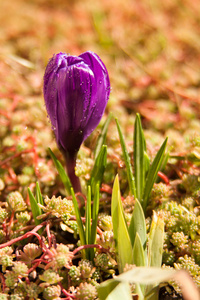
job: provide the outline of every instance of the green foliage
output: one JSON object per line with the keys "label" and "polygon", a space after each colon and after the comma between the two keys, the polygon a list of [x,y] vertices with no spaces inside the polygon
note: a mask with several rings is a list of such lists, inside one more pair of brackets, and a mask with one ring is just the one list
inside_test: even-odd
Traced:
{"label": "green foliage", "polygon": [[141,204],[145,214],[148,203],[150,194],[157,177],[157,174],[163,162],[164,157],[165,158],[164,163],[166,166],[166,161],[168,156],[164,156],[165,151],[167,142],[167,137],[164,141],[151,164],[148,156],[146,152],[146,143],[139,114],[136,114],[136,117],[134,129],[134,167],[135,173],[133,176],[132,166],[131,168],[130,158],[127,151],[124,140],[118,121],[116,120],[121,145],[125,163],[127,171],[127,177],[129,184],[129,188],[131,193],[135,199],[137,198]]}
{"label": "green foliage", "polygon": [[97,158],[95,160],[94,166],[91,173],[91,177],[88,184],[89,185],[91,186],[91,192],[93,196],[94,194],[94,190],[96,186],[96,184],[101,184],[106,166],[107,162],[107,146],[103,145],[102,145],[101,149],[98,154]]}
{"label": "green foliage", "polygon": [[112,118],[112,114],[110,113],[107,118],[105,122],[102,127],[101,132],[98,138],[94,152],[94,159],[96,160],[101,150],[103,145],[105,145],[106,135],[107,135],[108,127]]}
{"label": "green foliage", "polygon": [[[164,223],[162,219],[154,213],[149,236],[147,240],[147,237],[145,219],[145,214],[150,194],[157,177],[157,174],[162,164],[166,147],[167,139],[164,141],[151,164],[148,156],[146,152],[146,143],[143,131],[139,114],[137,114],[136,117],[134,129],[134,175],[131,167],[130,158],[128,154],[123,136],[118,121],[116,120],[117,127],[123,154],[127,172],[127,177],[131,194],[135,199],[135,204],[129,227],[127,224],[122,207],[118,177],[117,175],[113,187],[111,209],[113,225],[113,229],[116,245],[118,257],[118,264],[119,272],[122,273],[127,263],[140,267],[161,267],[162,259],[162,253],[164,237]],[[135,290],[141,298],[148,292],[153,289],[153,286],[144,286],[139,283],[136,283]],[[154,291],[155,296],[158,290]],[[148,244],[148,252],[147,249],[147,242]],[[122,291],[124,287],[122,284]],[[113,290],[111,293],[115,294]]]}
{"label": "green foliage", "polygon": [[119,135],[120,139],[120,141],[123,153],[125,163],[127,172],[127,177],[129,184],[131,194],[134,195],[135,199],[137,197],[136,193],[135,182],[132,170],[130,159],[128,152],[126,148],[126,147],[123,135],[117,119],[116,118],[116,122]]}
{"label": "green foliage", "polygon": [[114,280],[108,280],[100,285],[97,289],[98,291],[98,295],[100,300],[122,300],[120,299],[132,300],[132,297],[130,288],[129,283],[120,282],[120,283]]}
{"label": "green foliage", "polygon": [[128,231],[128,227],[125,219],[121,201],[120,191],[119,184],[118,176],[116,176],[113,187],[112,199],[111,206],[111,210],[113,225],[114,238],[115,238],[118,255],[118,262],[119,266],[118,267],[121,274],[126,264],[131,264],[133,261],[133,257],[131,241],[130,236]]}
{"label": "green foliage", "polygon": [[[42,210],[41,209],[38,205],[38,203],[42,205],[43,205],[43,200],[40,189],[38,182],[36,184],[36,196],[35,198],[33,194],[30,189],[31,188],[28,188],[28,192],[31,206],[31,208],[33,215],[34,220],[36,225],[38,225],[42,222],[37,217],[41,215],[42,214]],[[42,228],[38,231],[41,235],[42,231]]]}
{"label": "green foliage", "polygon": [[154,212],[151,225],[150,230],[148,241],[148,266],[155,267],[160,267],[162,262],[162,256],[164,237],[164,223],[163,219],[156,215],[156,213]]}
{"label": "green foliage", "polygon": [[[83,226],[83,222],[82,221],[80,212],[77,201],[73,188],[71,186],[71,191],[72,199],[74,206],[75,214],[78,227],[78,229],[81,245],[85,245],[86,243],[86,238]],[[83,257],[86,257],[86,252],[84,248],[83,253]]]}
{"label": "green foliage", "polygon": [[[99,207],[99,184],[101,183],[104,171],[106,165],[106,161],[107,151],[106,146],[103,145],[97,157],[91,176],[92,180],[91,179],[92,189],[90,184],[88,185],[88,189],[86,211],[86,217],[85,230],[84,225],[82,220],[80,211],[74,191],[69,179],[69,178],[61,164],[50,149],[49,150],[52,158],[54,162],[62,181],[66,189],[72,197],[76,219],[78,227],[78,231],[80,239],[81,245],[85,245],[94,244],[96,239],[97,223]],[[93,260],[95,252],[94,248],[82,249],[83,257]],[[93,205],[91,209],[91,199],[93,199]],[[91,195],[91,189],[94,192]]]}
{"label": "green foliage", "polygon": [[72,185],[68,176],[65,171],[64,167],[62,166],[60,162],[56,157],[50,148],[49,149],[49,150],[51,157],[52,158],[58,172],[61,179],[63,183],[65,188],[69,195],[71,194],[71,191]]}
{"label": "green foliage", "polygon": [[131,239],[132,246],[134,245],[135,239],[136,234],[138,233],[140,237],[144,250],[146,249],[146,227],[144,213],[140,203],[136,198],[134,209],[131,220],[128,230],[129,230],[129,234]]}
{"label": "green foliage", "polygon": [[143,192],[145,181],[146,170],[145,165],[145,155],[146,147],[144,135],[142,128],[142,126],[139,114],[136,114],[136,117],[134,129],[134,162],[135,172],[136,192],[136,196],[138,200],[142,203],[143,201]]}
{"label": "green foliage", "polygon": [[146,176],[146,181],[143,194],[143,207],[144,211],[145,211],[148,204],[148,200],[152,189],[157,177],[157,174],[161,166],[163,160],[167,142],[167,138],[166,138],[156,155],[148,171],[147,178]]}
{"label": "green foliage", "polygon": [[[150,233],[148,239],[147,238],[145,219],[144,213],[140,203],[136,198],[134,209],[129,227],[125,219],[125,218],[122,206],[118,176],[117,175],[114,182],[113,189],[111,207],[112,218],[113,224],[113,228],[114,238],[116,243],[118,263],[118,268],[120,273],[123,273],[126,265],[134,265],[138,267],[161,267],[162,259],[162,254],[164,235],[164,223],[162,219],[154,213],[152,223],[150,229]],[[143,285],[143,282],[140,283],[136,282],[135,288],[135,292],[143,299],[146,293],[153,290],[154,286]],[[157,294],[157,289],[155,289],[153,293]],[[148,252],[146,246],[148,243]],[[156,280],[152,283],[156,284]]]}
{"label": "green foliage", "polygon": [[[93,203],[92,212],[92,220],[91,231],[89,240],[90,244],[95,244],[96,240],[97,226],[98,219],[99,205],[99,184],[96,185],[96,186]],[[93,260],[93,257],[92,258]]]}

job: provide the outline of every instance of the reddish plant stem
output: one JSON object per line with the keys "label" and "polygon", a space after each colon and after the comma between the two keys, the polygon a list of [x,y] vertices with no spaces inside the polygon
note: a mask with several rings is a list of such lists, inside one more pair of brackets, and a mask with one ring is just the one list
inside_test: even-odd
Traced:
{"label": "reddish plant stem", "polygon": [[28,273],[30,273],[35,269],[42,263],[43,263],[47,264],[48,262],[47,258],[46,260],[45,257],[47,255],[48,255],[52,257],[53,257],[53,255],[51,251],[47,249],[42,255],[40,258],[33,260],[35,261],[31,262],[35,264],[28,270]]}
{"label": "reddish plant stem", "polygon": [[46,225],[46,222],[44,222],[36,226],[33,230],[28,232],[21,236],[13,239],[5,243],[0,245],[0,249],[1,249],[7,246],[10,246],[15,243],[22,240],[27,238],[32,235],[34,235],[38,238],[41,248],[43,248],[43,242],[41,236],[36,232],[45,225]]}
{"label": "reddish plant stem", "polygon": [[81,193],[81,187],[79,177],[76,176],[75,172],[76,162],[77,154],[71,155],[67,153],[63,153],[65,158],[67,172],[72,185],[75,192],[76,193]]}
{"label": "reddish plant stem", "polygon": [[73,299],[77,297],[75,295],[70,293],[65,290],[60,282],[58,284],[60,285],[62,292],[65,296],[67,296],[66,300],[67,299]]}
{"label": "reddish plant stem", "polygon": [[160,171],[158,171],[158,176],[162,179],[163,179],[166,184],[169,185],[169,180],[167,176],[163,173]]}

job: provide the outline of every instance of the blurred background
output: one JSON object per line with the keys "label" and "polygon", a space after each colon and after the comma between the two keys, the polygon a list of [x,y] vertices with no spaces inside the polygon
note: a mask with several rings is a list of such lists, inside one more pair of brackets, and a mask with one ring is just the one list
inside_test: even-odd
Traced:
{"label": "blurred background", "polygon": [[[44,69],[50,57],[56,52],[64,52],[76,55],[88,50],[94,51],[102,58],[108,69],[111,79],[112,90],[110,103],[107,108],[113,104],[119,105],[125,108],[127,112],[138,111],[149,121],[159,123],[154,126],[159,126],[160,116],[154,114],[158,107],[161,112],[167,106],[172,105],[165,110],[174,110],[174,103],[180,107],[180,102],[184,114],[197,113],[194,108],[199,101],[200,74],[199,70],[200,54],[200,41],[199,36],[200,32],[200,2],[196,0],[168,0],[164,1],[154,0],[144,0],[140,1],[132,0],[83,0],[18,0],[12,1],[0,0],[0,7],[0,88],[0,92],[16,92],[21,94],[41,94],[42,80]],[[168,115],[165,122],[174,122],[174,115]],[[171,98],[171,104],[165,102]],[[161,101],[151,103],[156,99]],[[188,104],[188,99],[193,102]]]}

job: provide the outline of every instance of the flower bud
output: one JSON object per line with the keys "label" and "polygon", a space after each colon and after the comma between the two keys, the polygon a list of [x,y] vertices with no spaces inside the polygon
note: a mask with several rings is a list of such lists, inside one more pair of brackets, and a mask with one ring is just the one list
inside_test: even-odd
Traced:
{"label": "flower bud", "polygon": [[51,58],[46,68],[44,79],[44,96],[46,107],[56,138],[57,143],[62,152],[68,152],[71,156],[78,151],[82,143],[91,133],[96,127],[100,121],[104,112],[108,99],[110,91],[110,83],[108,73],[105,66],[99,57],[94,53],[89,51],[77,56],[73,56],[63,53],[58,53]]}
{"label": "flower bud", "polygon": [[91,51],[87,51],[79,56],[72,56],[61,52],[53,56],[50,60],[46,68],[44,76],[44,96],[47,112],[49,116],[56,139],[59,148],[65,157],[68,174],[75,191],[80,191],[80,183],[74,171],[77,153],[82,143],[92,132],[96,128],[100,121],[104,112],[110,93],[110,83],[107,69],[99,57]]}

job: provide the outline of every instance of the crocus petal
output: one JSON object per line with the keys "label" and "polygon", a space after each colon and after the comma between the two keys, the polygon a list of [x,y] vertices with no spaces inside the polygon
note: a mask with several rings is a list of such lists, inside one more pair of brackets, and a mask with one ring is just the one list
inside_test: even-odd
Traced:
{"label": "crocus petal", "polygon": [[110,91],[110,82],[107,70],[105,66],[101,60],[98,55],[90,51],[89,51],[80,55],[80,57],[84,59],[84,62],[88,64],[88,65],[95,75],[95,83],[97,92],[96,93],[92,102],[90,106],[90,115],[89,113],[88,118],[87,127],[85,133],[85,138],[87,138],[96,127],[99,123],[101,119],[103,114],[109,97]]}
{"label": "crocus petal", "polygon": [[55,130],[56,126],[57,114],[56,116],[57,106],[57,77],[55,72],[53,70],[52,72],[52,67],[54,59],[54,56],[49,62],[46,69],[44,79],[44,97],[47,111],[49,118],[50,118],[53,130]]}
{"label": "crocus petal", "polygon": [[44,97],[48,114],[51,121],[58,145],[62,152],[66,152],[70,153],[77,152],[82,142],[88,137],[98,124],[104,112],[108,99],[110,91],[110,83],[107,70],[105,66],[99,57],[94,53],[89,51],[77,56],[71,56],[64,53],[60,53],[54,56],[49,62],[46,69],[44,77]]}
{"label": "crocus petal", "polygon": [[73,65],[68,68],[67,72],[64,70],[60,70],[59,77],[57,85],[58,97],[59,104],[57,107],[57,119],[58,135],[57,139],[62,147],[66,150],[72,152],[71,148],[74,148],[78,150],[84,138],[84,134],[85,124],[87,120],[86,113],[88,110],[90,102],[90,96],[91,92],[90,89],[91,85],[94,85],[94,75],[90,70],[87,65],[82,64],[80,65]]}

